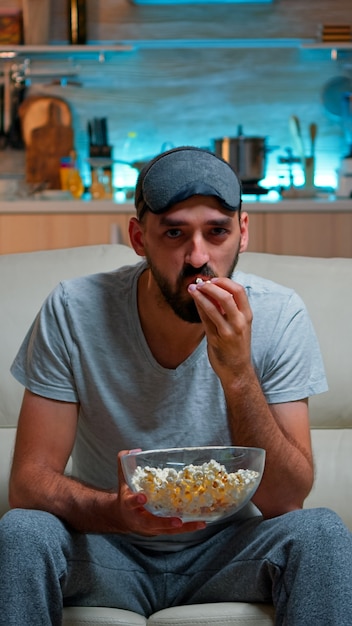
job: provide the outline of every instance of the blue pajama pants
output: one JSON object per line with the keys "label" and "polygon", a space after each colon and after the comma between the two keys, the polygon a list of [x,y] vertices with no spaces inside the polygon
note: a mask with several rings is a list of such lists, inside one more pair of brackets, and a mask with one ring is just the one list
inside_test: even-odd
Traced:
{"label": "blue pajama pants", "polygon": [[54,516],[46,512],[17,509],[8,512],[0,522],[0,626],[61,626],[63,606],[109,606],[134,611],[145,616],[167,607],[188,604],[228,601],[275,603],[277,625],[296,626],[352,626],[352,535],[337,515],[330,510],[321,508],[295,511],[270,520],[263,520],[259,517],[229,525],[201,543],[176,552],[162,552],[141,548],[129,543],[123,535],[82,534],[72,530]]}

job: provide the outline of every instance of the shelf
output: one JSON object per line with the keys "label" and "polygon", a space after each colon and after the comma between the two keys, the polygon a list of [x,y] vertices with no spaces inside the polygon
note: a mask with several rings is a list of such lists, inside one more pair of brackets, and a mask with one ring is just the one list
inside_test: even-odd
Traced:
{"label": "shelf", "polygon": [[285,38],[223,38],[219,39],[169,39],[123,40],[117,43],[109,42],[96,42],[85,45],[73,45],[61,44],[30,46],[31,45],[0,46],[0,59],[7,60],[19,56],[33,58],[43,57],[47,59],[64,57],[73,58],[105,60],[105,56],[118,54],[124,52],[129,52],[139,49],[211,49],[215,48],[222,49],[271,49],[281,48],[309,50],[344,51],[352,51],[352,42],[317,42],[313,39]]}
{"label": "shelf", "polygon": [[324,42],[306,43],[302,44],[301,49],[305,50],[329,52],[331,60],[335,61],[339,59],[350,59],[352,51],[352,41],[348,42],[339,41],[337,42]]}
{"label": "shelf", "polygon": [[45,59],[56,58],[64,56],[69,58],[73,57],[78,58],[95,58],[100,61],[105,61],[105,54],[113,54],[125,52],[129,52],[134,49],[132,44],[116,44],[100,43],[102,44],[82,45],[42,45],[34,46],[28,45],[8,46],[0,46],[0,60],[10,60],[19,56],[23,57],[34,58],[44,57]]}
{"label": "shelf", "polygon": [[333,49],[340,50],[352,50],[352,42],[317,42],[315,43],[304,43],[300,46],[305,49],[320,50],[327,50],[329,51]]}
{"label": "shelf", "polygon": [[352,52],[352,41],[319,41],[321,42],[309,43],[305,43],[300,46],[302,50],[318,51],[323,52],[328,52],[332,61],[338,61],[346,62],[350,63]]}
{"label": "shelf", "polygon": [[249,49],[288,48],[298,48],[302,46],[304,41],[308,43],[313,40],[306,40],[291,38],[224,38],[222,39],[157,39],[149,40],[123,41],[127,45],[133,45],[139,49],[212,49],[216,48],[221,49]]}
{"label": "shelf", "polygon": [[100,61],[104,61],[106,56],[141,49],[225,49],[229,48],[233,49],[300,48],[313,45],[313,40],[309,39],[283,38],[225,38],[223,39],[159,39],[137,40],[124,40],[118,43],[104,42],[81,45],[50,45],[30,46],[26,45],[12,46],[0,46],[0,59],[7,60],[18,57],[38,58],[43,57],[47,59],[54,58],[61,58],[65,56],[69,58],[79,58],[83,59],[96,58]]}

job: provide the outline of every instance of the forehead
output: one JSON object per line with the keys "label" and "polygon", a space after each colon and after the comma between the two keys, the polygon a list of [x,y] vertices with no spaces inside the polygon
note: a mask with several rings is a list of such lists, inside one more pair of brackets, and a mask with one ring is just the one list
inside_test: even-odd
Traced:
{"label": "forehead", "polygon": [[152,220],[161,225],[186,224],[201,223],[214,223],[231,224],[237,215],[237,211],[233,212],[225,209],[217,198],[210,196],[193,196],[185,200],[176,204],[166,212],[159,215],[149,213],[148,217],[154,219]]}

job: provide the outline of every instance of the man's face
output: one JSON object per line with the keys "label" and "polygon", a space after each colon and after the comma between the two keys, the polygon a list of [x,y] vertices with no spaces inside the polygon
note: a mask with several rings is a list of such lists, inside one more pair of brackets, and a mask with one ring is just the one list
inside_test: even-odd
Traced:
{"label": "man's face", "polygon": [[198,277],[204,280],[217,276],[225,276],[230,277],[237,263],[239,253],[246,247],[247,237],[247,219],[245,213],[240,223],[238,212],[225,211],[215,197],[195,196],[177,204],[163,215],[146,214],[143,226],[143,240],[144,254],[147,260],[158,298],[162,304],[167,303],[182,320],[192,323],[200,323],[200,318],[193,299],[188,292],[187,286]]}

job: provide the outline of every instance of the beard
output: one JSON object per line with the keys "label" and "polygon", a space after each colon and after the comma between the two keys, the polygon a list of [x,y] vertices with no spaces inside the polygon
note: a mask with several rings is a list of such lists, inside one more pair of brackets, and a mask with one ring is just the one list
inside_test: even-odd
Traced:
{"label": "beard", "polygon": [[[185,279],[190,278],[195,278],[200,275],[203,277],[210,279],[218,276],[207,263],[201,267],[196,268],[190,265],[185,265],[178,277],[174,288],[167,279],[146,254],[146,258],[149,268],[160,291],[162,301],[167,303],[178,317],[184,321],[194,324],[200,324],[201,320],[195,303],[185,287]],[[225,274],[227,278],[231,278],[233,272],[238,262],[239,254],[239,246],[226,273]]]}

